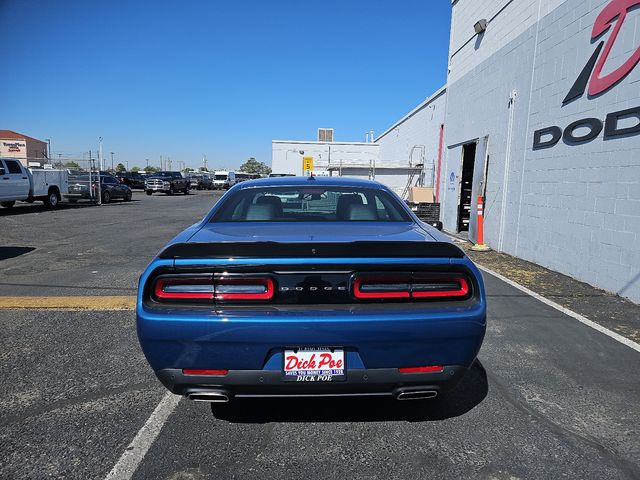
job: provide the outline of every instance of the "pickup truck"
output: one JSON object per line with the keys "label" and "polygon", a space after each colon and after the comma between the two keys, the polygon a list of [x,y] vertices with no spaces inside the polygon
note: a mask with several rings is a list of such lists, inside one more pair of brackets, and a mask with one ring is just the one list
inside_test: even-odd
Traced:
{"label": "pickup truck", "polygon": [[45,206],[52,208],[57,206],[64,195],[68,194],[68,175],[66,170],[43,169],[29,168],[24,167],[18,159],[2,158],[0,162],[0,205],[6,208],[12,208],[16,201],[25,201],[31,203],[36,200],[44,202]]}
{"label": "pickup truck", "polygon": [[145,191],[147,195],[152,195],[153,192],[163,192],[171,195],[175,193],[181,192],[186,195],[189,194],[190,183],[188,179],[184,178],[180,172],[163,171],[155,174],[147,178],[145,182]]}

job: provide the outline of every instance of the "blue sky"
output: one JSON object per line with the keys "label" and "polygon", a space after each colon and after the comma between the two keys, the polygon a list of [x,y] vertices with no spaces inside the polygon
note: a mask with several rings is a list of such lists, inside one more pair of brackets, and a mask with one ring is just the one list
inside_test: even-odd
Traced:
{"label": "blue sky", "polygon": [[116,160],[143,167],[145,157],[157,165],[161,154],[197,167],[205,153],[211,167],[235,167],[251,156],[270,164],[272,139],[314,139],[318,127],[335,127],[335,139],[362,141],[366,130],[382,131],[446,82],[451,0],[357,1],[250,0],[220,1],[60,1],[0,0],[0,128],[15,130],[41,139],[52,138],[52,153],[77,156],[97,146],[99,136],[104,137],[104,152],[114,151]]}

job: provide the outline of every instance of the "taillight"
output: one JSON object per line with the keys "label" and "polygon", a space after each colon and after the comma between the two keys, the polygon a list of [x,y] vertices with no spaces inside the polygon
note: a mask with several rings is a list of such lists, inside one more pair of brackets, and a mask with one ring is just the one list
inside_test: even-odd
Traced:
{"label": "taillight", "polygon": [[180,276],[162,276],[157,278],[153,287],[153,296],[159,301],[199,300],[204,301],[266,301],[273,298],[275,291],[274,281],[268,277],[246,277],[201,275],[182,275]]}
{"label": "taillight", "polygon": [[453,275],[449,276],[400,276],[391,274],[389,275],[363,275],[354,277],[352,290],[354,298],[363,300],[372,299],[413,299],[436,298],[462,298],[468,296],[470,292],[470,287],[466,277]]}
{"label": "taillight", "polygon": [[274,283],[272,279],[267,277],[258,277],[254,278],[242,277],[221,277],[214,280],[215,290],[215,299],[224,301],[233,300],[270,300],[274,295]]}
{"label": "taillight", "polygon": [[196,299],[205,300],[212,300],[214,297],[214,286],[211,276],[204,276],[200,277],[162,277],[157,279],[155,283],[154,294],[157,299],[162,300],[192,300]]}
{"label": "taillight", "polygon": [[430,365],[432,366],[409,367],[404,367],[398,369],[400,373],[440,373],[444,371],[444,366],[436,365]]}

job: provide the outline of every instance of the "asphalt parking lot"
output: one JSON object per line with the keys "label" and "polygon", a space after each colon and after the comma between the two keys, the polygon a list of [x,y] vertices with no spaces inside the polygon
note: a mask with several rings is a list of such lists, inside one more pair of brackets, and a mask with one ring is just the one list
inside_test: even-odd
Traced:
{"label": "asphalt parking lot", "polygon": [[[122,463],[123,455],[138,448],[134,440],[166,395],[146,363],[136,341],[134,311],[93,305],[88,299],[86,309],[0,308],[0,356],[5,385],[0,394],[0,478],[106,478],[116,465],[125,466],[111,478],[128,478],[127,470],[137,479],[306,478],[465,478],[509,479],[602,478],[624,479],[640,477],[640,353],[486,273],[489,308],[487,336],[475,367],[452,394],[432,401],[400,402],[384,399],[238,401],[213,411],[207,404],[182,400],[167,407],[157,437],[148,439],[148,450]],[[100,207],[68,206],[52,211],[24,204],[0,213],[0,297],[125,297],[135,295],[137,276],[164,243],[205,214],[220,194],[205,191],[186,196],[144,195],[136,191],[132,203],[116,202]]]}

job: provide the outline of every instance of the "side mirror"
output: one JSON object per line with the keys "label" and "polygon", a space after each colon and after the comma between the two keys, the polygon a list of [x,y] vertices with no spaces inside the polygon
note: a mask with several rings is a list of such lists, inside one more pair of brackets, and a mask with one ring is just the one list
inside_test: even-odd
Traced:
{"label": "side mirror", "polygon": [[437,229],[441,231],[443,227],[443,225],[441,221],[437,221],[433,222],[430,222],[430,225]]}
{"label": "side mirror", "polygon": [[0,167],[0,176],[5,175],[5,169],[2,167]]}

